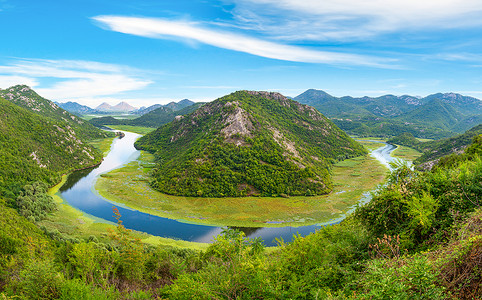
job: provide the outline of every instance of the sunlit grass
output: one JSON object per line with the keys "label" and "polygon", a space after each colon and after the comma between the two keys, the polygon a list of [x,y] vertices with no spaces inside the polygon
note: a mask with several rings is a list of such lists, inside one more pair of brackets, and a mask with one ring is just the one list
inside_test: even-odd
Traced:
{"label": "sunlit grass", "polygon": [[412,148],[411,148],[404,146],[397,145],[397,149],[394,150],[391,154],[391,156],[403,159],[404,160],[410,161],[414,161],[414,160],[422,155],[422,153]]}
{"label": "sunlit grass", "polygon": [[110,150],[110,149],[112,142],[113,141],[115,137],[109,137],[111,138],[106,138],[93,140],[89,141],[89,144],[98,149],[102,152],[105,157]]}
{"label": "sunlit grass", "polygon": [[157,128],[145,127],[138,126],[122,125],[109,125],[109,127],[116,130],[120,130],[132,132],[139,134],[144,135],[150,132],[155,130]]}

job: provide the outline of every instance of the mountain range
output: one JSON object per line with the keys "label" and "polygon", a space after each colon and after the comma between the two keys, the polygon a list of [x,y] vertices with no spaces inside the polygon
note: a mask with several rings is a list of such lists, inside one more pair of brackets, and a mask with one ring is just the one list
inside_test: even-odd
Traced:
{"label": "mountain range", "polygon": [[126,102],[121,102],[113,106],[105,102],[101,104],[94,109],[88,106],[80,104],[76,102],[71,102],[71,101],[63,103],[55,102],[55,104],[72,113],[79,116],[101,114],[99,115],[105,114],[128,113],[140,115],[143,115],[152,111],[160,107],[166,107],[173,111],[177,111],[182,109],[195,103],[189,99],[184,99],[176,103],[173,101],[165,105],[157,104],[152,105],[148,107],[142,107],[138,109],[132,106]]}
{"label": "mountain range", "polygon": [[125,102],[121,102],[116,105],[112,106],[109,104],[105,102],[103,102],[103,103],[96,107],[95,110],[103,112],[113,112],[126,113],[134,111],[138,110],[137,109],[137,108],[132,106]]}
{"label": "mountain range", "polygon": [[338,126],[351,134],[381,136],[397,135],[404,132],[409,132],[415,136],[435,138],[446,137],[462,132],[482,122],[482,101],[475,98],[454,93],[437,93],[423,98],[406,95],[401,96],[387,95],[376,97],[366,97],[356,98],[348,96],[342,97],[335,97],[321,90],[310,89],[295,97],[294,100],[314,107],[334,121]]}

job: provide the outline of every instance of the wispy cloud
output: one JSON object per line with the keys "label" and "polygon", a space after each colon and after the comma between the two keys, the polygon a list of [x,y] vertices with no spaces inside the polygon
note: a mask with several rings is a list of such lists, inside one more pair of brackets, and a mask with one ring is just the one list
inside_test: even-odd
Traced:
{"label": "wispy cloud", "polygon": [[172,38],[180,38],[221,48],[247,53],[254,55],[273,59],[298,62],[345,65],[366,66],[382,68],[394,68],[390,64],[394,62],[393,60],[369,56],[337,52],[321,51],[310,49],[304,47],[282,44],[251,37],[249,36],[225,31],[203,28],[199,23],[151,18],[116,16],[98,16],[93,18],[102,27],[114,31],[123,33],[151,38],[163,39]]}
{"label": "wispy cloud", "polygon": [[224,0],[230,4],[235,4],[232,13],[237,26],[247,29],[257,30],[281,39],[300,40],[357,40],[370,38],[383,33],[391,33],[403,30],[437,30],[451,28],[464,28],[482,25],[482,21],[479,17],[482,11],[482,2],[478,0],[388,0],[383,1],[377,0],[303,0]]}
{"label": "wispy cloud", "polygon": [[[141,71],[120,65],[100,63],[91,61],[69,60],[18,59],[8,64],[0,66],[0,83],[7,85],[2,87],[2,89],[14,84],[26,84],[36,88],[37,92],[48,99],[57,100],[68,100],[89,97],[109,96],[124,92],[141,89],[149,85],[151,81],[140,76]],[[40,85],[39,80],[44,80],[53,81],[48,86]]]}
{"label": "wispy cloud", "polygon": [[24,84],[30,86],[36,86],[39,82],[34,78],[24,76],[12,75],[0,75],[0,82],[2,85],[0,88],[6,89],[5,88],[19,84]]}

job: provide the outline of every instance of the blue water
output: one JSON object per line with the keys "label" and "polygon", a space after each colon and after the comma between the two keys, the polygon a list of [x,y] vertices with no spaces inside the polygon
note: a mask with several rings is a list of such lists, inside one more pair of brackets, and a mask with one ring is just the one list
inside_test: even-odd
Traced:
{"label": "blue water", "polygon": [[[120,205],[115,205],[100,196],[94,189],[95,182],[99,175],[120,167],[138,158],[140,152],[134,148],[133,144],[140,135],[125,131],[125,137],[115,139],[112,144],[111,150],[102,163],[97,168],[75,172],[69,176],[68,180],[59,190],[60,196],[72,206],[84,212],[108,222],[117,222],[112,211],[114,206],[118,208],[122,216],[123,225],[127,228],[158,236],[196,242],[212,242],[214,237],[220,234],[224,228],[220,227],[186,223],[171,219],[155,216],[127,208]],[[293,234],[307,235],[326,225],[338,223],[345,217],[341,217],[324,224],[296,227],[291,226],[272,228],[236,228],[246,233],[247,237],[254,238],[259,237],[263,239],[266,246],[277,246],[276,238],[289,242],[293,239]],[[396,148],[391,145],[386,145],[371,153],[376,158],[387,163],[391,160],[390,153]],[[363,202],[369,201],[370,196],[367,192],[361,200]]]}

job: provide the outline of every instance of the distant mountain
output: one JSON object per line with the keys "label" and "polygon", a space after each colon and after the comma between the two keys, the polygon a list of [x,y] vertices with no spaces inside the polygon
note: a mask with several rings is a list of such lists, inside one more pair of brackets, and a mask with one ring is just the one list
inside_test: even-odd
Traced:
{"label": "distant mountain", "polygon": [[176,116],[185,115],[191,113],[205,103],[196,103],[192,105],[185,107],[181,110],[175,111],[165,106],[161,106],[135,119],[117,119],[113,117],[109,116],[96,118],[91,119],[89,122],[96,126],[111,125],[124,125],[139,126],[156,128],[161,126],[174,120]]}
{"label": "distant mountain", "polygon": [[445,130],[451,130],[453,127],[464,119],[464,115],[456,109],[450,104],[445,102],[438,98],[434,98],[431,101],[418,107],[411,111],[396,117],[395,119],[406,122],[410,123],[427,125]]}
{"label": "distant mountain", "polygon": [[482,101],[475,98],[453,93],[441,93],[430,95],[424,98],[405,95],[401,96],[387,95],[379,97],[367,97],[355,98],[347,96],[343,97],[334,97],[323,91],[311,89],[295,97],[296,101],[313,106],[321,112],[334,120],[337,125],[351,134],[379,136],[393,136],[405,132],[409,132],[419,137],[441,138],[456,134],[478,124],[482,117]]}
{"label": "distant mountain", "polygon": [[161,107],[165,107],[170,109],[172,111],[177,111],[189,106],[190,106],[196,103],[192,101],[187,99],[184,99],[178,102],[171,102],[165,105],[157,104],[150,106],[146,108],[145,107],[141,108],[135,112],[133,113],[136,114],[143,115]]}
{"label": "distant mountain", "polygon": [[121,102],[114,106],[112,106],[105,102],[96,107],[95,109],[102,112],[122,113],[126,113],[135,111],[138,109],[137,108],[132,106],[125,102]]}
{"label": "distant mountain", "polygon": [[65,110],[73,114],[80,116],[90,114],[94,114],[98,113],[98,111],[87,106],[79,104],[79,103],[70,101],[65,103],[60,103],[56,102],[57,106],[58,105]]}
{"label": "distant mountain", "polygon": [[0,91],[0,96],[9,101],[34,113],[68,125],[82,138],[91,139],[105,137],[107,133],[98,129],[89,123],[63,109],[53,102],[40,96],[28,86],[24,85],[17,85]]}
{"label": "distant mountain", "polygon": [[174,111],[170,108],[165,106],[158,108],[150,112],[130,121],[130,125],[137,126],[152,127],[156,128],[161,126],[174,120],[177,116],[181,116],[189,114],[193,112],[204,104],[199,102],[197,103],[192,102],[193,104],[176,111]]}
{"label": "distant mountain", "polygon": [[192,113],[182,117],[178,117],[173,121],[142,137],[135,144],[136,148],[155,153],[159,162],[153,174],[153,187],[167,194],[214,197],[254,195],[271,196],[284,194],[289,195],[307,195],[323,194],[331,191],[332,186],[329,169],[334,162],[367,153],[364,148],[348,136],[328,119],[312,107],[298,103],[278,93],[243,91],[239,91],[205,104]]}
{"label": "distant mountain", "polygon": [[174,111],[177,111],[189,106],[193,105],[195,102],[192,101],[187,99],[184,99],[178,102],[171,102],[163,106],[170,108]]}
{"label": "distant mountain", "polygon": [[148,107],[142,107],[138,109],[139,110],[133,112],[134,114],[143,115],[152,111],[160,107],[163,107],[163,105],[159,104],[155,104]]}

